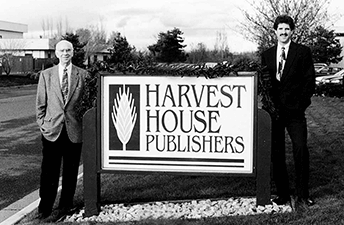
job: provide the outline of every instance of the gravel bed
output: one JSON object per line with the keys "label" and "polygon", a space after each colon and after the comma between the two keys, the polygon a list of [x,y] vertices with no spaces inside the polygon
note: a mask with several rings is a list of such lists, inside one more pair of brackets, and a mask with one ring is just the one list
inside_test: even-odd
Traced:
{"label": "gravel bed", "polygon": [[137,221],[147,219],[197,219],[209,217],[217,217],[243,215],[251,215],[265,213],[271,214],[274,213],[283,213],[292,211],[291,207],[288,205],[281,206],[274,204],[263,206],[256,206],[256,198],[231,198],[227,200],[199,200],[170,202],[155,202],[143,204],[128,205],[120,204],[113,204],[102,206],[101,211],[98,216],[84,217],[84,208],[77,213],[66,217],[65,222],[85,222],[89,221],[98,222],[120,222]]}

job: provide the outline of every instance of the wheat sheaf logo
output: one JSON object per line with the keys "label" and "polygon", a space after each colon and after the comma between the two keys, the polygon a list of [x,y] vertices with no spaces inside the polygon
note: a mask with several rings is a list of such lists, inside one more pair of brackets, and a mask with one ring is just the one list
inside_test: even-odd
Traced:
{"label": "wheat sheaf logo", "polygon": [[123,151],[127,150],[126,149],[126,145],[129,141],[131,137],[133,129],[135,125],[137,117],[136,108],[134,105],[134,101],[128,87],[126,88],[123,84],[123,89],[119,88],[119,91],[114,99],[114,103],[112,113],[111,113],[113,124],[117,132],[118,137],[121,142],[123,146]]}

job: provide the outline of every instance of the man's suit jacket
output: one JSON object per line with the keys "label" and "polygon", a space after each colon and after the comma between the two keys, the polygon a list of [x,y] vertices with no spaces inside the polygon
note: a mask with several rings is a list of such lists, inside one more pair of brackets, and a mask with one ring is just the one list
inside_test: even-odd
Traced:
{"label": "man's suit jacket", "polygon": [[73,65],[72,66],[69,89],[66,103],[64,105],[58,71],[58,65],[41,72],[38,83],[36,103],[36,118],[42,134],[48,141],[55,141],[59,136],[64,124],[66,125],[66,129],[70,140],[74,143],[82,143],[82,120],[77,115],[76,108],[80,106],[85,83],[85,78],[87,75],[87,71]]}
{"label": "man's suit jacket", "polygon": [[289,48],[282,76],[279,82],[276,78],[277,68],[277,46],[274,46],[262,53],[262,67],[266,66],[269,72],[270,78],[272,82],[271,98],[275,105],[279,110],[286,111],[289,113],[298,112],[304,112],[311,103],[311,98],[315,89],[315,73],[314,66],[310,49],[305,46],[291,42]]}

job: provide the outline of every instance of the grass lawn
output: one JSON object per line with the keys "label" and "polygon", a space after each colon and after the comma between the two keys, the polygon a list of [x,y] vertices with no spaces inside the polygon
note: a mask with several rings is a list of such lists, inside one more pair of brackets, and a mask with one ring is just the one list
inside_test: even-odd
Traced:
{"label": "grass lawn", "polygon": [[30,77],[28,74],[27,76],[21,75],[10,75],[8,76],[3,74],[1,75],[0,76],[0,87],[5,87],[21,85],[36,84],[38,83],[38,80],[30,78]]}
{"label": "grass lawn", "polygon": [[[237,216],[191,220],[180,219],[174,220],[146,220],[137,222],[115,223],[100,223],[90,222],[81,224],[136,224],[140,225],[147,224],[187,225],[222,224],[233,224],[237,225],[250,224],[293,224],[297,225],[320,224],[344,224],[344,130],[344,98],[313,97],[313,102],[307,111],[310,158],[310,195],[316,200],[316,205],[311,207],[309,211],[278,214],[263,214],[251,216]],[[124,174],[101,174],[101,204],[120,203],[128,204],[132,203],[171,200],[205,199],[210,198],[229,198],[235,196],[255,196],[255,179],[246,177],[188,176],[157,175],[153,174],[146,175]],[[291,151],[287,151],[287,157],[290,174],[291,187],[294,187],[293,161]],[[75,198],[75,204],[81,208],[83,204],[83,187],[79,184]],[[36,212],[34,212],[22,221],[21,224],[29,224]],[[290,141],[287,135],[287,150],[291,148]],[[61,223],[56,224],[79,224],[77,223]],[[272,186],[272,195],[275,191],[274,186]]]}

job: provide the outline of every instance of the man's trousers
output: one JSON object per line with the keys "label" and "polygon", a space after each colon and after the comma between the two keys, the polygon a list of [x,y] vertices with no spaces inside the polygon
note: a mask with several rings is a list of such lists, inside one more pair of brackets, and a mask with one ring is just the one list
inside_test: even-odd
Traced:
{"label": "man's trousers", "polygon": [[309,198],[309,192],[308,188],[309,178],[309,151],[307,147],[307,127],[305,114],[300,112],[296,114],[281,114],[280,118],[272,122],[272,165],[273,177],[277,190],[277,195],[281,197],[285,198],[290,196],[289,181],[286,162],[285,139],[285,128],[287,131],[292,143],[292,150],[295,169],[295,196],[302,198]]}
{"label": "man's trousers", "polygon": [[39,213],[49,215],[52,211],[53,206],[56,198],[60,174],[61,162],[63,162],[62,173],[62,189],[60,198],[58,208],[63,209],[71,209],[73,205],[73,200],[77,182],[78,171],[80,159],[82,144],[80,143],[72,143],[69,139],[64,125],[60,135],[56,141],[52,142],[42,136],[43,151],[42,149],[43,156],[41,168],[40,189],[39,193],[41,200],[38,209]]}

